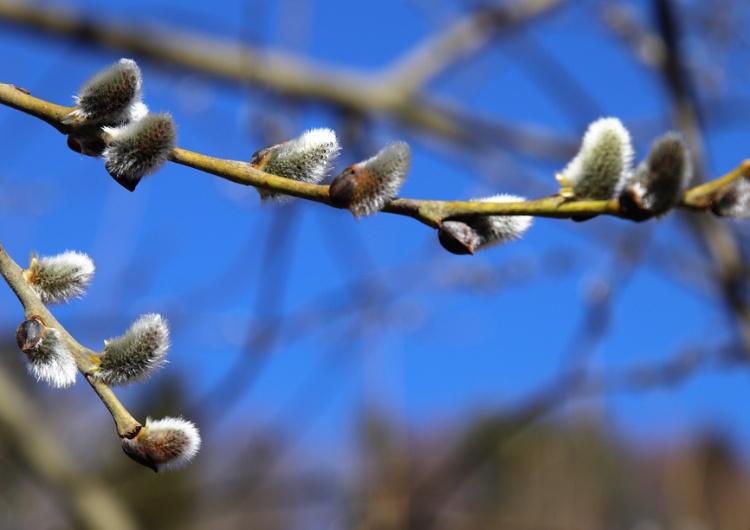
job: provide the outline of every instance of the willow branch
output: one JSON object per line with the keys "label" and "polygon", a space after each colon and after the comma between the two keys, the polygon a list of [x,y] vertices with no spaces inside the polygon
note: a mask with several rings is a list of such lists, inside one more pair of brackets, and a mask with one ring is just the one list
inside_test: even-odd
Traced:
{"label": "willow branch", "polygon": [[23,112],[44,121],[62,133],[69,132],[69,128],[62,124],[65,117],[73,108],[63,107],[31,96],[28,91],[20,87],[10,84],[0,83],[0,99],[3,105]]}
{"label": "willow branch", "polygon": [[21,267],[11,258],[0,243],[0,274],[16,295],[24,309],[25,317],[29,320],[33,315],[39,317],[45,326],[58,330],[73,356],[79,370],[86,378],[89,383],[111,414],[115,422],[118,434],[122,438],[133,438],[142,427],[130,414],[107,385],[89,375],[92,366],[91,357],[95,353],[78,343],[57,320],[41,301],[38,295],[24,279]]}
{"label": "willow branch", "polygon": [[[445,201],[404,198],[397,198],[390,201],[382,211],[389,213],[410,217],[436,229],[445,219],[487,215],[524,215],[553,218],[573,218],[581,216],[606,215],[629,219],[636,219],[633,214],[622,208],[618,199],[592,201],[588,200],[564,200],[557,195],[537,200],[504,203],[473,201]],[[331,206],[327,185],[314,185],[265,173],[254,168],[247,162],[222,159],[175,147],[170,161],[243,185],[251,186],[267,191],[277,192]],[[63,118],[72,109],[39,99],[13,85],[0,83],[0,105],[6,105],[40,119],[64,134],[79,132],[79,125],[62,123]],[[714,194],[734,180],[741,178],[750,178],[750,161],[745,161],[738,168],[717,180],[686,190],[678,207],[690,210],[704,211],[709,208]]]}

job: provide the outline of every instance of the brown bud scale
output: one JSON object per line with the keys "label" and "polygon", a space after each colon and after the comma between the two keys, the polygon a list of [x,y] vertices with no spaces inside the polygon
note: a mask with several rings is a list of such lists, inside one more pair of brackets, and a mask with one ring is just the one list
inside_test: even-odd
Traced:
{"label": "brown bud scale", "polygon": [[16,337],[17,343],[20,349],[25,353],[29,353],[38,348],[42,341],[46,330],[45,326],[37,316],[33,316],[32,318],[21,323],[17,328]]}

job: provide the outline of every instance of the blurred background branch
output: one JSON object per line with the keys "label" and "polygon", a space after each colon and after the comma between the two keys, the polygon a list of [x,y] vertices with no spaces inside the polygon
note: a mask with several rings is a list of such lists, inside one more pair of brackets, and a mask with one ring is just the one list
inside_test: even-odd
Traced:
{"label": "blurred background branch", "polygon": [[[82,528],[93,529],[109,528],[123,530],[138,528],[125,501],[97,473],[81,472],[92,464],[78,459],[67,451],[59,435],[47,426],[48,421],[42,413],[35,408],[34,397],[14,381],[19,374],[10,374],[0,368],[0,421],[4,435],[4,441],[26,469],[38,478],[61,503],[70,516],[71,524]],[[26,514],[17,514],[14,518],[20,525],[24,519],[30,517]]]}

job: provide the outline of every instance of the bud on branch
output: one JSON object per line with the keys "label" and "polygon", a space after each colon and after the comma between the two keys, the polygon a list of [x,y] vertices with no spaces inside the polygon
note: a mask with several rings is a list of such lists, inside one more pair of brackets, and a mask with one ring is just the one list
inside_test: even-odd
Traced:
{"label": "bud on branch", "polygon": [[27,371],[39,381],[45,381],[51,386],[57,388],[65,388],[74,384],[76,379],[77,367],[73,356],[61,335],[57,329],[46,327],[39,317],[35,316],[25,321],[17,328],[16,337],[18,346],[26,355],[28,360]]}
{"label": "bud on branch", "polygon": [[124,335],[107,341],[101,355],[95,357],[91,360],[99,366],[93,371],[93,376],[109,385],[120,385],[147,379],[166,362],[165,357],[169,347],[169,329],[166,321],[159,314],[146,314],[139,318],[128,330]]}
{"label": "bud on branch", "polygon": [[[254,153],[250,163],[253,167],[266,173],[306,183],[317,184],[322,181],[330,169],[340,150],[339,143],[333,130],[325,128],[318,128],[307,131],[297,138],[289,141],[264,148]],[[257,189],[262,199],[273,199],[281,201],[292,199],[288,195]]]}
{"label": "bud on branch", "polygon": [[158,171],[169,158],[176,144],[176,126],[170,114],[154,114],[120,127],[106,127],[105,132],[108,137],[108,145],[102,153],[107,171],[117,182],[130,191],[134,191],[136,187],[142,178]]}
{"label": "bud on branch", "polygon": [[563,188],[560,194],[568,198],[605,200],[616,197],[620,192],[630,174],[634,154],[629,134],[618,118],[602,118],[592,123],[585,133],[579,152],[562,172],[555,176]]}
{"label": "bud on branch", "polygon": [[90,257],[83,253],[68,251],[52,257],[40,257],[32,256],[29,266],[23,273],[24,278],[39,295],[43,303],[56,303],[67,302],[74,298],[81,297],[92,281],[95,270],[94,264]]}
{"label": "bud on branch", "polygon": [[677,133],[666,133],[654,141],[645,160],[640,163],[629,180],[620,198],[622,203],[628,205],[633,204],[638,209],[649,215],[661,216],[678,204],[688,186],[692,173],[692,166],[688,149],[683,139]]}
{"label": "bud on branch", "polygon": [[411,150],[406,142],[396,142],[388,145],[371,158],[350,166],[332,180],[329,190],[329,194],[333,205],[340,208],[347,208],[358,218],[370,215],[383,209],[386,203],[396,196],[405,181],[410,168],[411,158]]}
{"label": "bud on branch", "polygon": [[140,464],[150,468],[156,472],[177,469],[185,466],[193,459],[200,449],[201,439],[198,430],[193,423],[181,418],[166,417],[160,420],[152,420],[148,418],[145,424],[133,439],[123,438],[122,445],[124,452],[132,459]]}
{"label": "bud on branch", "polygon": [[[450,219],[443,222],[438,231],[438,238],[442,246],[451,253],[458,254],[473,254],[479,250],[506,243],[519,238],[531,227],[533,217],[521,215],[513,216],[502,216],[488,215],[486,216],[475,216],[458,219]],[[472,199],[472,202],[524,202],[525,198],[507,194],[503,194],[485,198]]]}
{"label": "bud on branch", "polygon": [[134,60],[123,58],[118,62],[95,74],[81,87],[80,92],[75,98],[76,108],[70,112],[65,123],[82,123],[101,126],[116,126],[140,119],[147,114],[148,110],[141,100],[142,94],[142,78],[140,70]]}

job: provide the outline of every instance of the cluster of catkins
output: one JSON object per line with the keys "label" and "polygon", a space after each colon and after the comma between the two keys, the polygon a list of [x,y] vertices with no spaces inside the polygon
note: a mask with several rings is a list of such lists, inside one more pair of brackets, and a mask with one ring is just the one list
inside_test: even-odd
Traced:
{"label": "cluster of catkins", "polygon": [[66,118],[66,123],[79,125],[79,132],[69,135],[68,143],[71,148],[86,155],[103,157],[107,171],[117,182],[130,191],[134,190],[142,178],[157,171],[169,158],[176,143],[176,127],[172,117],[165,113],[150,114],[142,99],[142,76],[138,66],[131,58],[122,60],[97,73],[84,84],[75,98],[76,105]]}
{"label": "cluster of catkins", "polygon": [[[116,181],[132,192],[144,176],[154,173],[169,159],[176,142],[176,127],[170,114],[150,114],[142,99],[142,81],[140,69],[132,59],[122,59],[116,63],[96,74],[84,84],[75,99],[76,106],[68,115],[66,122],[80,126],[69,138],[69,145],[75,150],[91,156],[103,156],[107,170]],[[405,142],[395,142],[387,146],[371,158],[348,167],[332,181],[330,188],[331,203],[337,207],[349,209],[356,217],[366,216],[382,209],[387,202],[395,196],[405,180],[410,167],[411,155],[409,147]],[[331,129],[319,128],[311,130],[292,140],[265,148],[255,153],[250,162],[252,167],[277,176],[314,184],[320,183],[329,172],[340,150],[335,133]],[[262,198],[282,201],[289,198],[283,194],[258,190]]]}
{"label": "cluster of catkins", "polygon": [[[110,386],[123,385],[146,379],[164,364],[169,345],[169,330],[166,320],[158,314],[147,314],[142,316],[121,336],[106,341],[102,352],[77,360],[60,330],[46,324],[40,316],[33,316],[19,325],[16,336],[19,347],[27,356],[29,374],[55,388],[65,388],[74,384],[79,371]],[[123,450],[134,460],[157,471],[178,468],[190,461],[198,452],[201,441],[198,431],[194,424],[181,418],[166,418],[159,420],[148,420],[133,439],[122,439]],[[23,277],[45,304],[61,303],[82,296],[93,279],[95,267],[90,257],[82,253],[69,251],[52,257],[32,256],[29,266],[23,272]]]}
{"label": "cluster of catkins", "polygon": [[[332,180],[328,190],[332,206],[349,209],[356,218],[370,215],[383,209],[388,202],[395,197],[406,179],[410,165],[410,147],[404,142],[399,141],[388,145],[372,157],[347,167]],[[306,132],[298,138],[257,151],[251,158],[251,165],[255,168],[274,175],[315,184],[321,182],[330,168],[340,149],[335,133],[329,129],[315,129]],[[449,251],[460,254],[468,253],[519,238],[530,226],[533,219],[529,216],[478,216],[470,219],[443,222],[438,233],[440,243]],[[511,195],[497,195],[474,200],[489,202],[517,202],[525,199]],[[262,198],[284,200],[288,196],[258,190]]]}
{"label": "cluster of catkins", "polygon": [[[583,137],[582,145],[578,153],[557,177],[562,187],[559,194],[565,200],[585,199],[590,200],[604,200],[619,198],[624,207],[630,210],[633,216],[643,218],[662,215],[678,203],[689,182],[691,171],[690,159],[684,141],[676,133],[667,133],[655,141],[646,159],[636,169],[632,167],[634,152],[628,131],[617,118],[603,118],[592,123]],[[531,218],[524,216],[495,216],[489,215],[444,221],[439,231],[440,242],[451,252],[463,254],[517,238],[531,225]],[[477,200],[488,201],[524,201],[522,197],[504,195]]]}
{"label": "cluster of catkins", "polygon": [[[411,152],[407,143],[400,141],[389,144],[372,157],[347,167],[330,182],[329,197],[333,206],[350,210],[355,217],[360,218],[380,211],[398,192],[405,181],[410,168]],[[334,131],[325,127],[307,131],[295,139],[262,149],[253,154],[250,163],[254,168],[274,175],[312,184],[319,184],[330,170],[341,148]],[[289,199],[287,195],[258,190],[263,200],[271,199],[281,201]]]}
{"label": "cluster of catkins", "polygon": [[[562,187],[559,193],[561,200],[603,200],[618,199],[620,207],[629,218],[639,220],[662,216],[679,204],[692,178],[692,167],[688,148],[680,135],[673,132],[665,133],[653,142],[645,159],[633,168],[634,151],[629,133],[618,118],[598,119],[588,127],[578,153],[556,177]],[[452,253],[466,254],[520,237],[531,226],[531,218],[526,216],[500,216],[490,215],[464,217],[443,222],[438,233],[441,244]],[[712,201],[711,210],[718,216],[741,218],[750,217],[750,180],[740,177],[718,192]],[[479,201],[520,202],[525,198],[507,195],[475,199]],[[585,220],[592,216],[581,215],[574,220]]]}
{"label": "cluster of catkins", "polygon": [[[628,131],[617,118],[602,118],[592,123],[584,135],[580,151],[557,176],[562,188],[559,194],[563,200],[607,200],[617,198],[624,212],[634,219],[644,219],[662,215],[678,204],[691,178],[691,163],[686,144],[677,133],[666,133],[654,142],[645,160],[636,167],[632,167],[634,152]],[[107,171],[122,185],[133,192],[141,178],[158,170],[169,158],[175,145],[176,135],[174,121],[169,114],[150,114],[142,101],[142,82],[139,67],[131,59],[122,59],[86,82],[76,98],[76,108],[68,115],[67,122],[93,126],[96,134],[87,134],[88,127],[83,127],[68,139],[72,147],[81,152],[104,158]],[[393,142],[372,157],[347,167],[331,181],[329,188],[330,203],[336,207],[349,209],[357,219],[380,211],[395,197],[406,179],[411,163],[410,147],[404,142]],[[317,128],[306,132],[297,138],[259,150],[251,156],[250,165],[254,168],[273,175],[311,184],[320,184],[331,169],[340,150],[336,134],[331,129]],[[452,253],[468,254],[522,237],[532,224],[532,217],[524,215],[474,215],[442,221],[438,234],[439,242]],[[744,178],[718,193],[711,209],[719,216],[750,217],[750,183]],[[485,202],[523,202],[526,198],[503,194],[471,200]],[[259,189],[262,200],[285,201],[289,195]]]}
{"label": "cluster of catkins", "polygon": [[[602,118],[592,123],[585,134],[578,154],[557,177],[562,186],[561,195],[568,198],[579,199],[606,200],[618,197],[622,209],[634,219],[639,220],[663,215],[679,204],[692,178],[692,168],[688,148],[680,135],[673,132],[666,133],[654,140],[645,159],[633,169],[632,164],[634,153],[629,133],[617,118]],[[750,216],[750,184],[747,179],[741,177],[719,191],[712,201],[711,209],[717,216],[745,218]]]}
{"label": "cluster of catkins", "polygon": [[[170,157],[176,141],[176,127],[170,114],[150,114],[142,99],[142,78],[137,64],[129,59],[123,59],[92,77],[83,86],[65,122],[78,125],[69,138],[70,147],[89,156],[103,156],[108,173],[123,186],[132,192],[143,177],[156,172]],[[621,207],[636,220],[662,215],[678,204],[689,183],[692,171],[688,149],[679,134],[667,133],[654,141],[646,158],[633,169],[634,152],[628,131],[617,118],[603,118],[591,124],[584,136],[579,152],[557,177],[562,187],[559,194],[562,200],[602,200],[619,199]],[[87,361],[76,360],[62,334],[35,315],[17,328],[18,345],[27,356],[29,373],[55,387],[72,386],[79,370],[108,385],[120,385],[145,379],[164,363],[170,340],[167,322],[158,314],[147,314],[138,319],[123,336],[106,341],[101,353],[91,355]],[[330,182],[329,195],[331,205],[349,210],[357,219],[381,211],[397,194],[406,179],[411,163],[410,147],[404,142],[393,142],[371,157],[344,169]],[[307,131],[295,139],[258,150],[252,157],[249,165],[268,174],[317,185],[327,176],[341,148],[334,132],[326,127]],[[178,417],[153,421],[149,419],[134,439],[123,439],[123,449],[131,458],[157,471],[181,466],[191,460],[200,448],[200,438],[195,425]],[[521,237],[533,224],[530,215],[475,215],[442,221],[438,234],[439,242],[452,253],[467,254]],[[32,258],[23,276],[44,303],[59,303],[82,295],[92,279],[95,265],[87,255],[68,251],[55,257]],[[750,182],[740,178],[717,194],[711,209],[719,216],[750,217]],[[523,196],[497,195],[472,201],[493,202],[524,202]],[[259,190],[262,199],[281,201],[290,198],[282,193]]]}
{"label": "cluster of catkins", "polygon": [[655,139],[646,158],[637,167],[633,168],[634,150],[632,146],[629,132],[617,118],[602,118],[592,123],[585,134],[579,152],[560,174],[556,176],[563,188],[560,193],[563,197],[573,199],[605,200],[617,198],[629,208],[638,210],[642,217],[661,216],[678,204],[691,179],[692,169],[688,149],[683,139],[677,133],[669,132]]}

